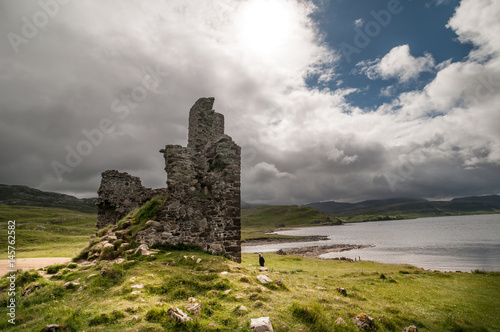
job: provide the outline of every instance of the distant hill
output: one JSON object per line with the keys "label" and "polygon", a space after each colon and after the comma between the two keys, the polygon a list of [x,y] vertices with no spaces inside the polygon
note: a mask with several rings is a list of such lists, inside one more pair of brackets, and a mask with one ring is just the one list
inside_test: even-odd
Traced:
{"label": "distant hill", "polygon": [[[455,198],[449,201],[430,201],[419,198],[396,198],[376,200],[368,200],[355,203],[337,202],[333,201],[309,203],[303,206],[316,209],[323,213],[350,221],[355,221],[414,218],[419,217],[467,214],[500,213],[500,195],[488,195],[486,196],[478,196]],[[34,206],[59,208],[88,213],[97,213],[96,205],[97,197],[80,199],[70,195],[52,192],[47,192],[25,186],[0,184],[0,204]],[[255,211],[273,211],[272,215],[276,215],[275,209],[279,210],[283,207],[278,207],[250,204],[242,201],[242,210],[248,210],[244,215],[255,213]]]}
{"label": "distant hill", "polygon": [[95,205],[97,198],[93,198],[79,199],[73,196],[52,192],[47,192],[25,186],[0,184],[0,204],[11,205],[16,205],[35,206],[60,208],[87,213],[96,213],[97,209]]}
{"label": "distant hill", "polygon": [[426,201],[422,199],[414,198],[391,198],[393,199],[375,200],[368,200],[356,203],[341,203],[333,201],[322,202],[318,202],[306,204],[306,206],[315,208],[322,211],[327,213],[336,214],[348,211],[358,210],[363,209],[380,207],[411,202]]}
{"label": "distant hill", "polygon": [[336,216],[345,217],[350,220],[358,220],[351,218],[357,216],[359,220],[369,219],[374,216],[381,219],[404,218],[411,218],[431,216],[438,216],[468,214],[500,213],[500,195],[490,195],[486,196],[479,196],[456,198],[449,201],[430,201],[422,199],[400,198],[377,200],[372,200],[355,203],[319,202],[305,205]]}
{"label": "distant hill", "polygon": [[455,198],[450,201],[455,202],[462,202],[466,201],[473,202],[483,202],[496,203],[500,203],[500,195],[486,195],[484,196],[476,196],[459,198]]}

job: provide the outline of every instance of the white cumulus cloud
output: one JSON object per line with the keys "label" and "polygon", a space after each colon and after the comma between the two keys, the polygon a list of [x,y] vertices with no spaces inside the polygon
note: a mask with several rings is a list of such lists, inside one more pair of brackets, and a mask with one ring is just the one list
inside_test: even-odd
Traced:
{"label": "white cumulus cloud", "polygon": [[357,64],[358,69],[372,80],[377,79],[385,79],[383,80],[394,78],[401,82],[405,82],[418,77],[421,72],[429,72],[434,70],[435,62],[432,56],[427,53],[421,57],[415,57],[410,54],[410,48],[408,44],[395,47],[383,57],[370,61],[363,61]]}

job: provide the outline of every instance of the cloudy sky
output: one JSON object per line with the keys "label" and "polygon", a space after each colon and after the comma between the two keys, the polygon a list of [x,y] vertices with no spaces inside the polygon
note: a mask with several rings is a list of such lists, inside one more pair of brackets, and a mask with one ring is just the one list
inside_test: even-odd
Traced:
{"label": "cloudy sky", "polygon": [[116,169],[141,177],[144,186],[165,187],[164,159],[158,151],[166,144],[187,144],[187,111],[199,97],[216,97],[215,109],[226,116],[226,131],[242,148],[242,195],[247,203],[296,204],[322,200],[350,201],[407,196],[440,199],[463,196],[500,193],[500,2],[495,0],[237,0],[207,1],[197,0],[101,1],[41,0],[37,1],[0,1],[0,183],[18,184],[85,197],[95,196],[103,170]]}

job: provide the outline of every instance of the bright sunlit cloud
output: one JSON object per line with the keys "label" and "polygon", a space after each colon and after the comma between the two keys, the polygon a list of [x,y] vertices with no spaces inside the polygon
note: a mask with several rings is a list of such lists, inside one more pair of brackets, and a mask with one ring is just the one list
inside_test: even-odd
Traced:
{"label": "bright sunlit cloud", "polygon": [[294,21],[298,18],[293,7],[286,1],[275,0],[273,1],[257,0],[244,3],[240,8],[240,14],[236,21],[238,42],[241,47],[255,55],[265,57],[280,52],[283,47],[288,43],[293,36],[295,26]]}

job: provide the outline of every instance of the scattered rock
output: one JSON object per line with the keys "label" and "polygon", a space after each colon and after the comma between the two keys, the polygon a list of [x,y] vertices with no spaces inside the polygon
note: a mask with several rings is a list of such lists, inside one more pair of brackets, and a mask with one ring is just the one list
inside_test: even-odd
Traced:
{"label": "scattered rock", "polygon": [[136,249],[135,254],[148,255],[154,253],[148,250],[149,248],[147,244],[142,244]]}
{"label": "scattered rock", "polygon": [[87,276],[86,279],[89,279],[93,277],[97,276],[97,274],[91,274]]}
{"label": "scattered rock", "polygon": [[105,276],[109,275],[111,271],[110,268],[106,267],[103,267],[100,271],[100,275],[104,277]]}
{"label": "scattered rock", "polygon": [[120,248],[123,248],[129,246],[130,244],[126,242],[124,242],[120,244]]}
{"label": "scattered rock", "polygon": [[225,293],[226,295],[230,293],[232,289],[228,289],[224,291],[224,295]]}
{"label": "scattered rock", "polygon": [[109,234],[100,239],[103,241],[103,240],[105,241],[109,241],[107,242],[113,243],[117,240],[117,236],[116,236],[113,234]]}
{"label": "scattered rock", "polygon": [[345,288],[341,287],[337,287],[336,290],[339,293],[344,296],[347,296],[347,292]]}
{"label": "scattered rock", "polygon": [[331,259],[334,260],[338,260],[343,261],[354,262],[354,260],[353,259],[342,256],[343,257],[336,257]]}
{"label": "scattered rock", "polygon": [[137,285],[132,285],[131,288],[134,289],[140,289],[144,288],[144,284],[135,284]]}
{"label": "scattered rock", "polygon": [[51,325],[46,325],[42,330],[42,332],[52,332],[63,331],[64,329],[60,325],[56,324],[49,324]]}
{"label": "scattered rock", "polygon": [[266,267],[259,267],[259,271],[262,272],[268,271],[268,268]]}
{"label": "scattered rock", "polygon": [[418,330],[416,326],[412,325],[412,326],[407,327],[403,329],[403,332],[418,332]]}
{"label": "scattered rock", "polygon": [[112,261],[111,262],[115,264],[120,264],[124,262],[124,258],[120,257]]}
{"label": "scattered rock", "polygon": [[135,282],[136,281],[136,277],[132,277],[128,280],[131,282]]}
{"label": "scattered rock", "polygon": [[170,307],[168,310],[168,313],[171,318],[178,322],[183,324],[186,322],[191,320],[191,318],[185,313],[179,309],[174,307]]}
{"label": "scattered rock", "polygon": [[273,328],[269,317],[261,317],[259,318],[251,319],[251,324],[250,328],[252,329],[252,332],[273,332]]}
{"label": "scattered rock", "polygon": [[248,312],[248,309],[244,306],[242,305],[236,309],[236,312],[239,313],[244,312]]}
{"label": "scattered rock", "polygon": [[21,294],[22,296],[26,296],[28,295],[37,289],[41,288],[43,286],[40,283],[36,283],[26,287]]}
{"label": "scattered rock", "polygon": [[335,322],[335,325],[346,325],[347,323],[345,321],[342,317],[338,317]]}
{"label": "scattered rock", "polygon": [[281,287],[283,285],[281,280],[276,280],[275,283],[276,286]]}
{"label": "scattered rock", "polygon": [[286,253],[283,249],[279,249],[276,253],[276,254],[281,255],[286,255]]}
{"label": "scattered rock", "polygon": [[228,274],[228,272],[226,271],[224,271],[219,274],[224,275]]}
{"label": "scattered rock", "polygon": [[262,284],[265,284],[273,282],[274,281],[267,276],[265,275],[258,275],[257,278]]}
{"label": "scattered rock", "polygon": [[200,263],[201,262],[201,258],[198,258],[196,262],[196,263]]}
{"label": "scattered rock", "polygon": [[[115,231],[115,235],[119,238],[123,238],[125,233],[126,234],[129,230],[128,229],[123,229],[121,230],[117,230]],[[130,222],[128,222],[128,224],[127,228],[128,228],[129,225],[130,227]]]}
{"label": "scattered rock", "polygon": [[93,248],[96,249],[100,249],[107,243],[108,243],[107,241],[104,241],[100,242],[96,244],[95,244]]}
{"label": "scattered rock", "polygon": [[148,220],[146,223],[147,226],[155,228],[163,228],[161,223],[157,221],[152,220]]}
{"label": "scattered rock", "polygon": [[321,286],[317,286],[316,288],[315,286],[315,289],[320,290],[326,290],[326,288]]}
{"label": "scattered rock", "polygon": [[76,281],[67,282],[62,286],[63,288],[68,289],[73,289],[77,287],[78,286],[80,286],[80,282],[78,280],[74,280]]}
{"label": "scattered rock", "polygon": [[130,295],[137,295],[143,292],[141,291],[134,291],[130,293],[132,294]]}
{"label": "scattered rock", "polygon": [[236,300],[237,299],[240,299],[244,297],[243,295],[239,294],[235,295]]}
{"label": "scattered rock", "polygon": [[366,314],[364,313],[360,313],[362,314],[357,315],[353,320],[357,327],[364,330],[373,330],[375,327],[375,322],[374,318],[370,317]]}
{"label": "scattered rock", "polygon": [[196,298],[192,297],[189,297],[188,300],[188,304],[185,306],[186,310],[190,312],[195,315],[199,315],[199,314],[201,311],[201,305]]}

